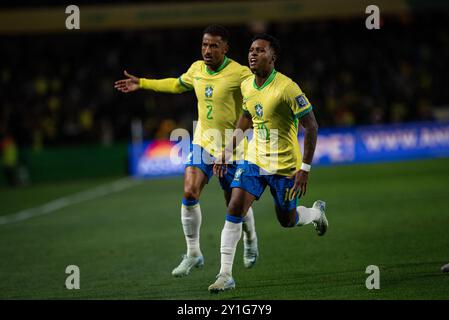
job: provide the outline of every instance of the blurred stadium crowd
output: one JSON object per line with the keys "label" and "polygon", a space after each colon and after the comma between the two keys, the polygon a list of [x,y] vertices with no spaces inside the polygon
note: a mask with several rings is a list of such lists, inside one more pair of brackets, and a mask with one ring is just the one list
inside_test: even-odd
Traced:
{"label": "blurred stadium crowd", "polygon": [[[130,135],[130,123],[135,119],[141,119],[145,130],[145,138],[166,137],[174,127],[192,128],[192,121],[197,118],[194,94],[173,95],[142,92],[126,95],[114,91],[112,82],[123,77],[123,69],[134,75],[157,78],[177,77],[187,70],[192,62],[201,58],[200,51],[202,28],[173,28],[121,32],[93,33],[69,32],[63,34],[1,37],[0,96],[0,132],[3,140],[14,139],[18,145],[38,149],[44,146],[78,143],[94,143],[111,144],[115,141],[126,141]],[[231,26],[231,49],[228,56],[247,65],[246,55],[252,35],[257,31],[265,31],[279,37],[283,50],[276,68],[298,82],[312,101],[321,127],[387,123],[427,120],[434,119],[433,107],[449,105],[449,92],[447,88],[449,77],[449,28],[445,15],[418,15],[414,16],[385,16],[380,30],[367,30],[362,19],[246,26]]]}

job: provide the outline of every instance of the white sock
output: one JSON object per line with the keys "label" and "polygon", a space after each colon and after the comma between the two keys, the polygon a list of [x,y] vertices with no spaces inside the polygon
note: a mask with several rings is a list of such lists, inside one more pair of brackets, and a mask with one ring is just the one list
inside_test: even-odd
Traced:
{"label": "white sock", "polygon": [[200,236],[200,229],[202,217],[199,203],[191,206],[187,206],[182,203],[181,212],[181,218],[182,224],[187,246],[187,256],[193,257],[197,257],[202,255],[200,248],[199,240]]}
{"label": "white sock", "polygon": [[252,243],[255,240],[256,236],[255,227],[255,223],[252,206],[250,207],[246,215],[243,219],[242,229],[243,228],[244,241],[248,243]]}
{"label": "white sock", "polygon": [[299,216],[298,223],[295,225],[300,226],[312,223],[314,221],[318,220],[320,217],[320,210],[312,208],[307,208],[303,206],[298,206],[297,209],[297,213]]}
{"label": "white sock", "polygon": [[237,245],[241,237],[242,231],[242,222],[234,223],[227,220],[226,219],[224,227],[221,234],[221,266],[220,273],[226,273],[232,275],[232,267]]}

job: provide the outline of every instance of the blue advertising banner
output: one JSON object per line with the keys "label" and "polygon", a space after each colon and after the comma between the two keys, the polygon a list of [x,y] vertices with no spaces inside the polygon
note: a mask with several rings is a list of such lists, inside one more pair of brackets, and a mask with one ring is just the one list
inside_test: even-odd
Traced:
{"label": "blue advertising banner", "polygon": [[182,174],[184,170],[184,165],[182,159],[172,156],[176,154],[176,143],[168,140],[155,140],[136,144],[130,144],[128,149],[129,159],[129,171],[132,176],[141,177],[161,177]]}
{"label": "blue advertising banner", "polygon": [[[441,157],[449,157],[449,122],[437,123],[427,122],[425,123],[417,123],[390,125],[367,126],[339,129],[320,129],[314,159],[314,164],[324,165],[337,164],[357,163]],[[166,140],[146,142],[138,145],[130,145],[129,150],[131,175],[141,177],[153,177],[182,174],[184,169],[183,158],[179,156],[179,148],[175,148],[177,143]],[[303,143],[303,135],[299,134],[299,142],[302,149]]]}
{"label": "blue advertising banner", "polygon": [[[397,160],[445,157],[449,156],[449,123],[413,123],[411,124],[383,125],[377,126],[365,126],[348,129],[323,129],[319,131],[318,141],[314,159],[314,164],[356,163]],[[303,144],[303,138],[301,135],[299,139],[301,148]]]}

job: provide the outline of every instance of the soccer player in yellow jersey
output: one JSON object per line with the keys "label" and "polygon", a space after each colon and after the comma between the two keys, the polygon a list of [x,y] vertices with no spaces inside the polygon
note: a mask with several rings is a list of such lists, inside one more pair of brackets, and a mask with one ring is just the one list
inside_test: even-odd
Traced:
{"label": "soccer player in yellow jersey", "polygon": [[[202,41],[202,52],[203,60],[194,62],[186,73],[182,74],[179,78],[155,79],[138,78],[125,72],[127,79],[120,80],[115,83],[115,88],[125,93],[141,89],[170,93],[181,93],[194,90],[198,101],[198,121],[195,131],[190,153],[187,159],[184,177],[184,193],[181,209],[181,219],[187,247],[187,252],[183,257],[181,263],[172,272],[173,276],[179,277],[188,275],[193,267],[203,267],[204,261],[200,246],[200,228],[202,217],[199,202],[201,192],[213,174],[214,156],[222,151],[225,145],[225,130],[234,130],[238,119],[242,111],[242,97],[240,89],[241,82],[252,75],[248,67],[243,66],[227,57],[229,33],[224,27],[217,25],[211,25],[204,30]],[[244,264],[248,269],[255,264],[258,254],[257,240],[252,208],[249,208],[243,225],[244,237]],[[236,166],[232,165],[227,174],[219,178],[225,196],[226,204],[229,203],[231,192],[230,185],[233,179]],[[221,139],[216,138],[217,133]]]}
{"label": "soccer player in yellow jersey", "polygon": [[[325,202],[319,200],[314,203],[312,209],[297,205],[298,197],[305,195],[309,173],[316,144],[318,126],[310,102],[296,83],[286,76],[276,71],[274,65],[280,50],[279,41],[270,35],[262,34],[254,37],[248,56],[250,68],[254,75],[242,82],[241,86],[244,102],[243,108],[244,112],[237,127],[245,131],[253,126],[253,137],[249,143],[247,155],[243,164],[239,164],[231,185],[232,193],[221,238],[221,268],[215,282],[209,286],[209,292],[214,293],[235,288],[235,282],[232,276],[232,265],[237,244],[239,240],[245,213],[255,200],[259,199],[268,185],[275,202],[275,209],[279,223],[286,228],[314,223],[319,236],[326,232],[328,224],[325,214]],[[302,158],[298,142],[298,122],[305,128],[304,157]],[[222,160],[214,166],[214,173],[221,177],[226,170],[226,152],[218,159]],[[232,142],[224,151],[233,150]]]}

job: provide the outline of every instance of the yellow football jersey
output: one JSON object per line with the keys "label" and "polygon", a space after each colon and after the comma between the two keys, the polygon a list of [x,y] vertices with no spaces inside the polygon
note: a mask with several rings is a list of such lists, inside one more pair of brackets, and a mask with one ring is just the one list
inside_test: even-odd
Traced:
{"label": "yellow football jersey", "polygon": [[312,105],[296,83],[286,76],[274,70],[262,86],[258,87],[255,81],[255,76],[250,77],[243,82],[241,86],[243,97],[243,110],[248,111],[252,117],[253,125],[253,137],[249,143],[246,160],[257,165],[268,173],[290,176],[300,169],[302,157],[298,141],[298,119],[312,110]]}
{"label": "yellow football jersey", "polygon": [[232,142],[232,132],[236,127],[236,123],[242,112],[242,95],[240,90],[241,82],[253,75],[248,67],[244,66],[226,57],[222,65],[218,68],[216,72],[209,70],[203,61],[197,61],[193,63],[186,73],[182,74],[179,78],[179,82],[188,89],[194,90],[198,101],[198,122],[195,129],[193,143],[202,146],[206,151],[215,156],[224,149],[227,143]]}

